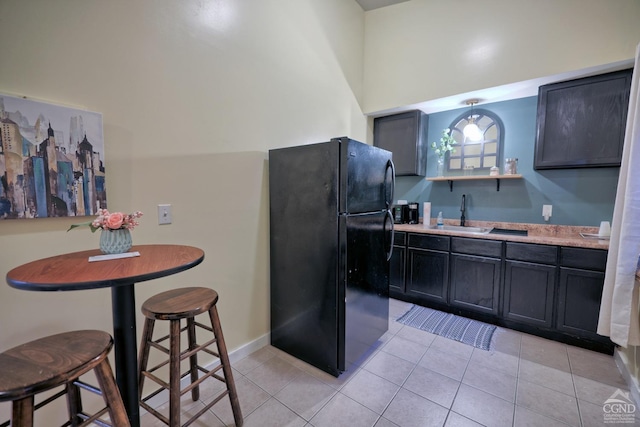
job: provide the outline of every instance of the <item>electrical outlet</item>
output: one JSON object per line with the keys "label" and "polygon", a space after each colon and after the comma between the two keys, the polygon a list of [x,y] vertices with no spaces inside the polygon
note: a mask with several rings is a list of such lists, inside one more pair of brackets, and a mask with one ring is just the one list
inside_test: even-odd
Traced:
{"label": "electrical outlet", "polygon": [[544,216],[545,221],[549,221],[549,219],[552,215],[552,205],[543,205],[542,214],[543,218]]}
{"label": "electrical outlet", "polygon": [[171,224],[172,222],[171,204],[159,204],[158,207],[158,224],[160,225],[167,224]]}

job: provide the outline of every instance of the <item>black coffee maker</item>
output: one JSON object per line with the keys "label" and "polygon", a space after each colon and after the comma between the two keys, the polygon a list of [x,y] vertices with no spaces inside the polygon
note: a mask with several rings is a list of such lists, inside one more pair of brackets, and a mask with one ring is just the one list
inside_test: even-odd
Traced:
{"label": "black coffee maker", "polygon": [[409,213],[409,209],[407,204],[402,204],[398,205],[395,205],[393,208],[394,223],[399,224],[403,224],[408,223]]}
{"label": "black coffee maker", "polygon": [[408,207],[408,223],[411,224],[418,224],[419,222],[419,215],[418,202],[411,202],[407,205]]}
{"label": "black coffee maker", "polygon": [[418,202],[409,202],[411,203],[396,205],[393,209],[394,223],[399,224],[419,224],[419,219]]}

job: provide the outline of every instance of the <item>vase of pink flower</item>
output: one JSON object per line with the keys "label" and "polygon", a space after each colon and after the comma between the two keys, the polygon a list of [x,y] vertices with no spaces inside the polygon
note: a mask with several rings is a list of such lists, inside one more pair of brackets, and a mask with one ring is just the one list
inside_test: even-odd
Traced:
{"label": "vase of pink flower", "polygon": [[127,252],[132,246],[132,237],[129,229],[123,228],[118,229],[103,229],[100,236],[99,247],[103,254],[118,254]]}
{"label": "vase of pink flower", "polygon": [[121,212],[110,212],[106,209],[99,209],[97,217],[92,221],[84,223],[71,225],[67,231],[77,227],[87,226],[94,232],[99,229],[101,230],[100,245],[100,250],[105,254],[114,254],[127,252],[132,247],[132,239],[130,231],[139,225],[138,219],[144,214],[139,211],[129,214],[125,214]]}

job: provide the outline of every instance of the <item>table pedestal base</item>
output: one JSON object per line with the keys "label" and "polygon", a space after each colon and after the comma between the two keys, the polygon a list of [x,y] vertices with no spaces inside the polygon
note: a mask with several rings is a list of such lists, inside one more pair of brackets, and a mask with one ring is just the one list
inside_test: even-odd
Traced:
{"label": "table pedestal base", "polygon": [[132,427],[140,427],[139,407],[137,361],[137,345],[134,283],[129,285],[111,287],[112,293],[113,328],[115,354],[115,360],[116,380]]}

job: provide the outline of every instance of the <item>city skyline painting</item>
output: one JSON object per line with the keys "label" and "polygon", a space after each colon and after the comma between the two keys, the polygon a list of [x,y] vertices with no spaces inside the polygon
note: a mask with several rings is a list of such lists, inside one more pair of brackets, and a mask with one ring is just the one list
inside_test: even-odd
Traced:
{"label": "city skyline painting", "polygon": [[98,209],[107,208],[105,178],[104,151],[102,114],[29,99],[0,94],[0,220],[13,219],[96,215]]}

